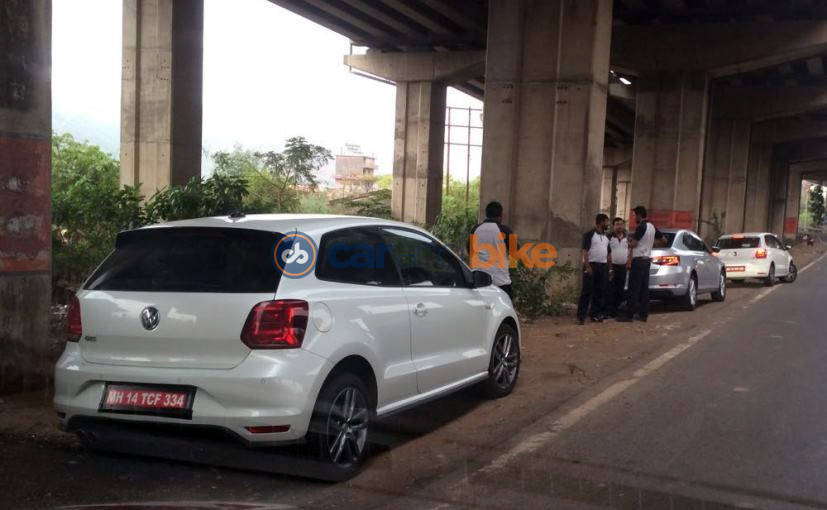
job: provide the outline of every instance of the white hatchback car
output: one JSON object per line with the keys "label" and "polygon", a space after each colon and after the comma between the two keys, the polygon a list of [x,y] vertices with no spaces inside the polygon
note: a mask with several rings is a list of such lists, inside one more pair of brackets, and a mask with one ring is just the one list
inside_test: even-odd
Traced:
{"label": "white hatchback car", "polygon": [[148,422],[219,427],[251,446],[307,441],[318,458],[350,476],[365,457],[372,421],[478,382],[492,398],[510,394],[517,380],[520,364],[519,323],[509,297],[483,272],[473,271],[426,231],[403,223],[366,218],[318,215],[253,215],[182,220],[120,233],[114,250],[85,283],[68,309],[69,341],[55,368],[55,403],[62,429],[79,431],[98,420],[122,425]]}
{"label": "white hatchback car", "polygon": [[788,246],[783,244],[773,233],[739,233],[725,235],[719,238],[713,249],[718,258],[726,265],[726,275],[729,280],[744,280],[750,278],[762,279],[768,287],[774,285],[779,277],[786,282],[793,282],[797,277],[797,270]]}

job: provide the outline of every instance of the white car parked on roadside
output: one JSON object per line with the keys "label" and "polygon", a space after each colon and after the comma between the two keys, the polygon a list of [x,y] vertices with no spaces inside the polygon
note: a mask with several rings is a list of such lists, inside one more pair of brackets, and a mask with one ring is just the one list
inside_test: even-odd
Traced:
{"label": "white car parked on roadside", "polygon": [[782,243],[773,233],[738,233],[725,235],[719,238],[713,249],[717,256],[726,266],[726,275],[729,280],[743,280],[753,278],[764,280],[766,285],[771,286],[775,284],[779,278],[786,282],[794,282],[797,276],[797,270],[788,246]]}
{"label": "white car parked on roadside", "polygon": [[81,432],[102,420],[115,425],[159,423],[220,428],[253,447],[306,440],[317,457],[349,477],[364,459],[374,420],[477,383],[493,398],[511,393],[521,367],[518,318],[506,293],[492,285],[488,274],[472,270],[426,231],[403,223],[366,218],[319,215],[244,215],[177,221],[120,233],[114,251],[87,280],[68,309],[69,341],[56,366],[54,400],[62,428]]}

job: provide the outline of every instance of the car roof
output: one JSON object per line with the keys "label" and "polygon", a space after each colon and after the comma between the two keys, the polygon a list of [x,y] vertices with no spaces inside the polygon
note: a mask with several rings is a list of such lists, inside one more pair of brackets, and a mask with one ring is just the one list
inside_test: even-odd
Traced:
{"label": "car roof", "polygon": [[727,238],[735,236],[742,236],[747,237],[745,236],[753,237],[765,235],[775,235],[767,232],[745,232],[743,233],[730,233],[721,235],[720,238]]}
{"label": "car roof", "polygon": [[211,227],[240,228],[285,233],[297,230],[309,234],[318,234],[341,228],[368,225],[382,225],[412,228],[423,232],[422,229],[413,225],[401,222],[370,217],[321,214],[252,214],[236,216],[216,216],[172,221],[145,226],[144,229],[178,227]]}

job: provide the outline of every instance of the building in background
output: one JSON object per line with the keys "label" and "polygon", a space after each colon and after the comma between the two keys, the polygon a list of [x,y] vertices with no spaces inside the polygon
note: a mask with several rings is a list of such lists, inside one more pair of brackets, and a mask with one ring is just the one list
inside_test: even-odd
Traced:
{"label": "building in background", "polygon": [[361,149],[358,145],[347,144],[344,150],[339,154],[335,156],[335,172],[334,176],[337,190],[347,193],[362,192],[369,192],[374,190],[375,186],[375,181],[374,172],[378,168],[375,161],[375,157],[362,154]]}

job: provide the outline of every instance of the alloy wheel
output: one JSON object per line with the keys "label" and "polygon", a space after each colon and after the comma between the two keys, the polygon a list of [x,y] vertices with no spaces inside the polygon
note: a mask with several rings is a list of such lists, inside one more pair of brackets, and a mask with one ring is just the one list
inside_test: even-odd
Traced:
{"label": "alloy wheel", "polygon": [[494,348],[493,379],[500,388],[508,388],[513,382],[516,377],[518,365],[518,357],[517,346],[513,335],[509,333],[505,333],[498,337],[495,343]]}
{"label": "alloy wheel", "polygon": [[350,466],[359,460],[366,446],[369,416],[370,414],[366,397],[356,388],[348,386],[341,390],[332,402],[327,422],[327,437],[331,439],[328,445],[330,458],[333,463],[343,467]]}

